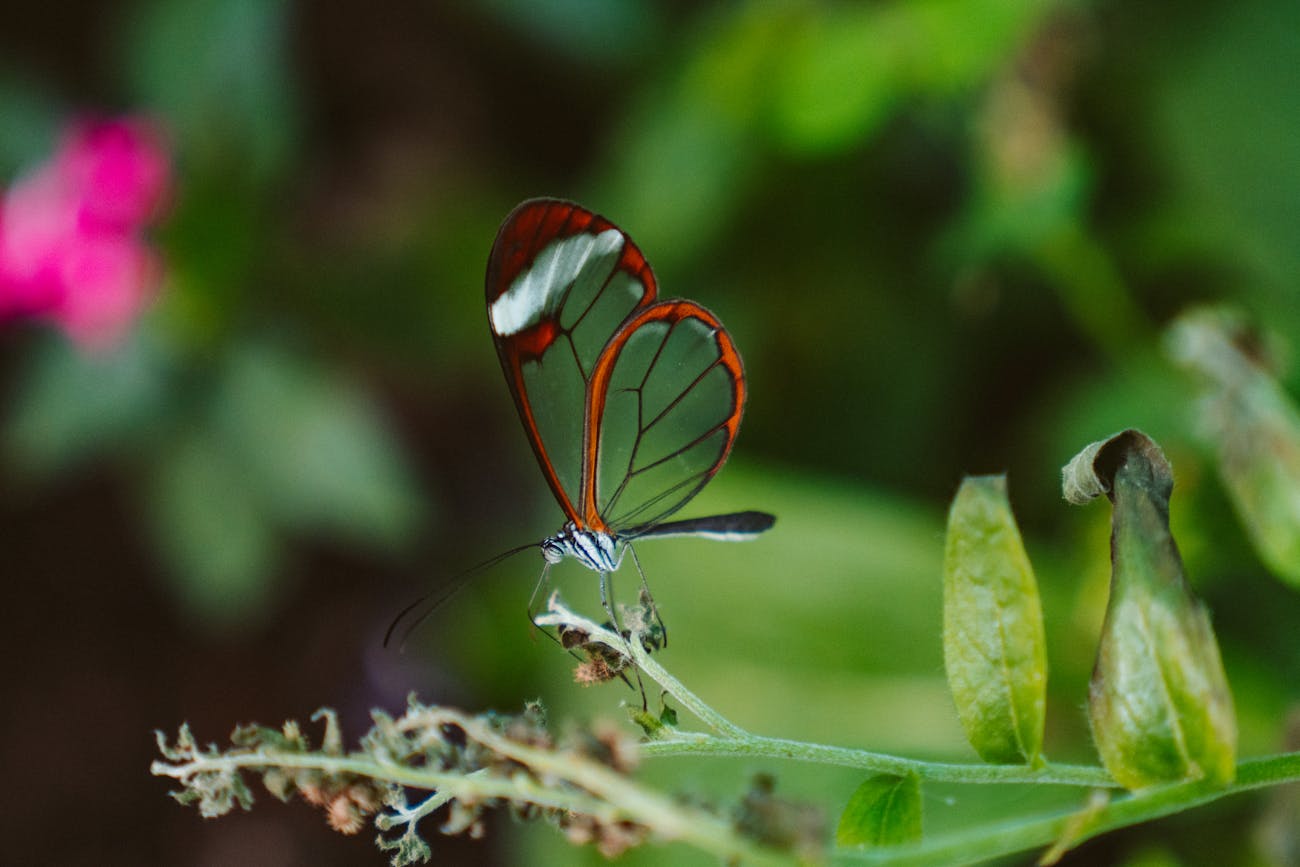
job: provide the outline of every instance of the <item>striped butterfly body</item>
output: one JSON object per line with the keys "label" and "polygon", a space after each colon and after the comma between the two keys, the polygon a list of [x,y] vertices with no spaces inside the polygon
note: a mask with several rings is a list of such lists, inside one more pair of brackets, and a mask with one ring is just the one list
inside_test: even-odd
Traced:
{"label": "striped butterfly body", "polygon": [[671,536],[691,536],[731,541],[751,539],[772,526],[773,515],[752,511],[685,520],[667,520],[701,490],[726,461],[738,431],[746,395],[742,362],[730,337],[712,312],[689,300],[658,300],[657,282],[646,259],[629,237],[606,219],[570,202],[537,198],[520,204],[504,221],[490,254],[486,282],[487,319],[508,385],[541,471],[567,519],[560,531],[539,543],[545,561],[540,590],[550,566],[570,556],[601,575],[601,598],[614,620],[608,594],[609,575],[618,569],[632,541]]}

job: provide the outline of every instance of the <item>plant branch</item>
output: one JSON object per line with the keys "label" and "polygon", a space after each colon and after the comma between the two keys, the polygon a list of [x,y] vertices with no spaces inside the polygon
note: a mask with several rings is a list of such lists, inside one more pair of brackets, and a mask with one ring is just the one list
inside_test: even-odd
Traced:
{"label": "plant branch", "polygon": [[[580,751],[516,739],[486,720],[447,708],[423,706],[413,702],[407,713],[395,721],[377,714],[375,735],[363,739],[364,751],[343,755],[279,746],[238,747],[220,753],[215,747],[200,749],[184,727],[175,749],[159,737],[160,747],[169,760],[152,762],[151,773],[180,780],[188,792],[210,791],[214,780],[246,792],[239,780],[242,771],[269,775],[279,772],[315,773],[336,780],[363,778],[383,786],[434,792],[413,807],[388,801],[390,810],[375,819],[381,832],[403,825],[410,829],[441,806],[454,802],[471,807],[501,803],[531,805],[575,817],[590,817],[597,826],[615,828],[623,823],[647,830],[661,840],[685,842],[722,859],[753,864],[791,864],[793,857],[763,847],[739,834],[727,816],[682,805],[635,782],[623,773]],[[491,757],[492,766],[470,771],[463,768],[440,769],[436,763],[412,764],[412,757],[425,756],[445,742],[450,730]],[[204,815],[223,813],[235,799],[225,798],[225,809],[212,809]],[[252,798],[237,798],[246,805]]]}
{"label": "plant branch", "polygon": [[548,777],[565,780],[596,796],[603,809],[592,806],[581,811],[613,819],[628,818],[652,828],[665,839],[684,841],[724,858],[744,857],[755,862],[787,862],[760,850],[738,836],[725,820],[697,811],[691,811],[609,769],[591,761],[577,761],[569,754],[531,747],[503,737],[477,719],[446,708],[428,708],[425,713],[428,717],[412,721],[417,725],[457,725],[470,737],[495,752],[530,767],[544,779]]}
{"label": "plant branch", "polygon": [[643,672],[654,680],[670,695],[711,729],[734,739],[749,736],[745,730],[727,719],[697,696],[666,670],[641,647],[639,641],[628,641],[616,633],[570,610],[559,601],[558,593],[553,593],[548,603],[547,612],[536,617],[535,622],[540,626],[566,627],[584,632],[589,636],[588,641],[600,644],[620,654],[628,655]]}
{"label": "plant branch", "polygon": [[1101,767],[1047,764],[1036,768],[1023,765],[1000,765],[927,762],[875,752],[753,735],[724,717],[676,679],[636,641],[628,641],[616,633],[570,611],[553,594],[546,613],[537,617],[537,625],[563,627],[585,631],[589,640],[629,656],[643,674],[658,683],[664,690],[717,734],[691,733],[670,729],[673,733],[641,746],[643,756],[700,755],[740,755],[782,758],[896,774],[914,773],[923,780],[969,783],[1033,783],[1112,788],[1117,785]]}

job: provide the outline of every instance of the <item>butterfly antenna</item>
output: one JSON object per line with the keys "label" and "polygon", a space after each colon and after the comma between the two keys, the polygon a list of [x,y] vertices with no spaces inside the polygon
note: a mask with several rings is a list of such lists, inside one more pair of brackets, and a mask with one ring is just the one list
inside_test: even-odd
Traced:
{"label": "butterfly antenna", "polygon": [[465,585],[472,576],[526,550],[536,548],[539,543],[534,542],[512,548],[496,555],[459,573],[436,592],[421,596],[403,608],[394,618],[386,630],[383,642],[383,647],[389,647],[400,626],[402,626],[398,650],[403,650],[412,633],[435,611],[455,593]]}

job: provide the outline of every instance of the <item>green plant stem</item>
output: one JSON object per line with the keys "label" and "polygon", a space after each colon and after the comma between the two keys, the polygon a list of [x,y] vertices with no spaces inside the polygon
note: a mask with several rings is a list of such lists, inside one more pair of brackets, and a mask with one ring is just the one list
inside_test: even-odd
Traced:
{"label": "green plant stem", "polygon": [[858,851],[836,851],[837,862],[955,867],[1055,843],[1063,850],[1107,831],[1155,819],[1231,795],[1270,785],[1300,781],[1300,752],[1253,759],[1239,763],[1234,784],[1226,786],[1202,780],[1172,784],[1118,795],[1098,803],[1095,799],[1118,786],[1102,767],[1051,764],[1041,766],[934,763],[859,750],[753,735],[727,720],[667,672],[643,647],[568,611],[553,596],[544,625],[563,624],[585,630],[592,640],[629,655],[644,675],[658,683],[666,692],[718,734],[677,731],[641,746],[643,756],[702,755],[736,755],[786,758],[895,774],[913,773],[925,780],[976,784],[1015,783],[1072,785],[1092,788],[1094,800],[1082,809],[976,827],[911,845]]}
{"label": "green plant stem", "polygon": [[1105,832],[1155,819],[1205,804],[1220,798],[1271,785],[1300,781],[1300,752],[1245,760],[1238,765],[1236,782],[1226,787],[1200,780],[1157,787],[1118,797],[1101,806],[1089,805],[1078,811],[1057,812],[1050,815],[978,827],[933,838],[920,844],[861,851],[838,850],[835,859],[838,863],[860,863],[907,867],[912,864],[933,867],[956,867],[1059,842],[1072,846]]}
{"label": "green plant stem", "polygon": [[[618,635],[570,612],[552,597],[548,625],[563,624],[585,630],[590,639],[629,656],[642,672],[716,733],[675,731],[641,746],[641,754],[651,758],[673,755],[731,755],[792,759],[885,773],[914,773],[923,780],[978,784],[1048,784],[1085,786],[1097,794],[1119,787],[1102,767],[1059,764],[1034,767],[1009,764],[967,764],[928,762],[879,753],[750,734],[725,718],[671,675],[635,641],[625,641]],[[1055,843],[1064,849],[1116,828],[1156,819],[1251,789],[1300,780],[1300,752],[1240,762],[1234,784],[1224,786],[1201,780],[1162,786],[1086,805],[1083,809],[977,827],[908,846],[836,853],[837,861],[848,863],[966,865]]]}
{"label": "green plant stem", "polygon": [[614,632],[572,611],[559,602],[558,593],[553,593],[548,602],[547,612],[534,618],[538,626],[564,626],[584,631],[590,636],[590,641],[599,643],[619,653],[630,655],[640,669],[659,684],[671,696],[712,730],[730,737],[747,737],[748,733],[708,705],[649,656],[640,645],[640,641],[628,642]]}
{"label": "green plant stem", "polygon": [[979,784],[1002,784],[1028,783],[1107,788],[1117,785],[1101,767],[1048,764],[1037,768],[1024,765],[996,765],[929,762],[862,750],[746,734],[735,737],[721,737],[705,734],[675,732],[665,738],[641,745],[641,754],[647,757],[686,755],[739,755],[789,759],[901,775],[913,773],[923,780]]}
{"label": "green plant stem", "polygon": [[874,752],[754,735],[728,720],[688,689],[635,641],[631,642],[566,608],[553,596],[548,607],[548,613],[537,618],[538,625],[562,625],[585,631],[591,641],[596,641],[618,652],[629,654],[642,673],[656,682],[684,708],[689,710],[718,735],[675,731],[662,739],[642,745],[642,754],[646,756],[697,755],[741,755],[785,758],[897,774],[914,773],[923,780],[971,783],[1038,783],[1096,787],[1113,787],[1117,785],[1101,767],[1050,764],[1042,766],[935,763]]}

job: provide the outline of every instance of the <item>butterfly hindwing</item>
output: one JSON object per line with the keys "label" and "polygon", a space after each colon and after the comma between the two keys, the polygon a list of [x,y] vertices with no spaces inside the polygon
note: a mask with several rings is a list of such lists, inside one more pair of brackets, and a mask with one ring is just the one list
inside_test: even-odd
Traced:
{"label": "butterfly hindwing", "polygon": [[588,392],[585,426],[595,445],[586,449],[581,508],[586,527],[617,533],[632,527],[647,528],[669,516],[693,497],[724,464],[738,431],[745,398],[745,381],[740,358],[728,334],[712,312],[688,300],[663,301],[641,309],[613,335],[595,365]]}

